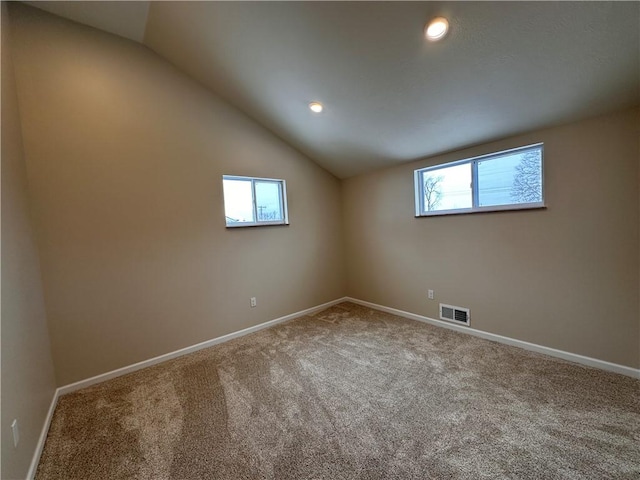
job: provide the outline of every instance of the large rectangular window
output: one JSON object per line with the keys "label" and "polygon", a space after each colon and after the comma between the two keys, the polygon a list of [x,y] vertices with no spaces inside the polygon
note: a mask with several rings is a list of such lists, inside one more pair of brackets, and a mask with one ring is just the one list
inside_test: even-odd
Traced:
{"label": "large rectangular window", "polygon": [[543,144],[538,144],[417,170],[415,174],[416,216],[421,216],[532,208],[544,207],[543,170]]}
{"label": "large rectangular window", "polygon": [[289,224],[288,219],[286,197],[286,188],[284,180],[224,175],[223,180],[224,202],[227,227],[238,227],[268,225],[278,225]]}

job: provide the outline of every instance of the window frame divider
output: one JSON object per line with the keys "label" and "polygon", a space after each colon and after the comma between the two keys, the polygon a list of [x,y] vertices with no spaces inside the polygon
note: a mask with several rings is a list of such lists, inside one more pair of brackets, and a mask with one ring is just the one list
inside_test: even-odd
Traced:
{"label": "window frame divider", "polygon": [[[501,211],[539,209],[547,208],[545,197],[544,164],[544,142],[539,142],[531,144],[450,162],[432,165],[414,170],[415,218],[446,215],[480,213]],[[540,170],[541,181],[540,190],[542,200],[539,202],[515,203],[481,206],[479,200],[480,196],[478,166],[480,162],[528,151],[539,148],[541,157]],[[471,208],[465,208],[442,210],[425,210],[424,172],[469,164],[471,171]]]}

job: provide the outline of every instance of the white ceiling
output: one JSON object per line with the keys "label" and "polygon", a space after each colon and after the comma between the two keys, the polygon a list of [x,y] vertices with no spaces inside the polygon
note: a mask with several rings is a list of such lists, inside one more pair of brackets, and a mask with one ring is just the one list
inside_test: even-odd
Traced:
{"label": "white ceiling", "polygon": [[[144,43],[341,178],[371,170],[524,132],[640,104],[640,2],[171,2],[152,2],[148,10]],[[95,25],[113,32],[121,19],[131,15],[132,2],[81,2],[105,23],[116,22],[111,27]],[[453,28],[443,42],[431,43],[423,39],[424,22],[436,15],[445,15]],[[314,116],[306,106],[312,99],[324,102],[326,112]],[[59,7],[58,15],[70,16]]]}

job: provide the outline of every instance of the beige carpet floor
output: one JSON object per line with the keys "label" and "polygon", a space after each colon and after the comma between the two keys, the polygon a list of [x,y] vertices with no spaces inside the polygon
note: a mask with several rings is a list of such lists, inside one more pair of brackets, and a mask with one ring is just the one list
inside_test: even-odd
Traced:
{"label": "beige carpet floor", "polygon": [[640,479],[640,381],[570,363],[387,314],[347,302],[311,316],[307,316],[59,398],[36,479],[110,479],[335,479]]}

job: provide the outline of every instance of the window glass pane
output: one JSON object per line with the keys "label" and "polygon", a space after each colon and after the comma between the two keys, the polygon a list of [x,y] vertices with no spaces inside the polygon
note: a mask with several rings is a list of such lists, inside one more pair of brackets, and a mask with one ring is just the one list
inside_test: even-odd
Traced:
{"label": "window glass pane", "polygon": [[472,208],[471,173],[471,164],[464,164],[462,165],[448,167],[422,172],[423,204],[424,211],[450,210]]}
{"label": "window glass pane", "polygon": [[254,222],[252,189],[250,180],[225,179],[223,181],[224,199],[226,222],[228,225],[237,223]]}
{"label": "window glass pane", "polygon": [[541,149],[536,149],[504,155],[500,157],[477,162],[478,170],[478,201],[479,207],[527,203],[536,203],[542,201],[542,174]]}
{"label": "window glass pane", "polygon": [[284,217],[282,209],[281,190],[281,186],[280,182],[262,181],[256,180],[255,184],[256,200],[256,210],[257,208],[258,221],[283,221]]}

